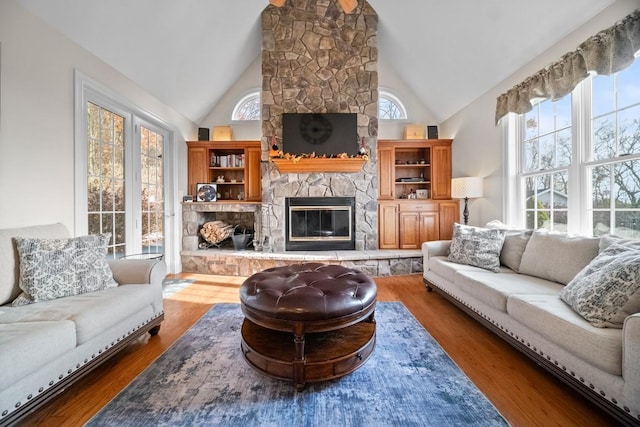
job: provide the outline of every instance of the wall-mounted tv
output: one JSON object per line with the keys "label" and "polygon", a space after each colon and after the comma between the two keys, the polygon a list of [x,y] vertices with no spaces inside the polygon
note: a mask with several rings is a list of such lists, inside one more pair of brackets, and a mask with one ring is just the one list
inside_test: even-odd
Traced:
{"label": "wall-mounted tv", "polygon": [[359,140],[357,130],[357,113],[282,113],[282,150],[286,153],[297,155],[315,153],[319,155],[335,155],[343,153],[350,155],[357,155],[359,147]]}

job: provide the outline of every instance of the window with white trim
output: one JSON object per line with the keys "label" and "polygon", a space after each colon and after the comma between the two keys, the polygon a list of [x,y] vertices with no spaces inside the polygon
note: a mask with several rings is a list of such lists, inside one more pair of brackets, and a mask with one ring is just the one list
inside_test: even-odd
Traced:
{"label": "window with white trim", "polygon": [[232,113],[232,120],[241,121],[260,120],[261,116],[260,114],[261,108],[260,109],[261,99],[259,90],[248,94],[241,98],[236,105]]}
{"label": "window with white trim", "polygon": [[398,97],[386,91],[381,90],[379,93],[378,104],[378,116],[379,120],[407,120],[407,113],[405,107]]}
{"label": "window with white trim", "polygon": [[629,238],[640,238],[640,61],[636,60],[630,67],[609,76],[592,76],[580,83],[571,94],[555,101],[547,100],[539,103],[529,112],[518,116],[509,123],[517,130],[511,134],[515,140],[516,156],[510,159],[517,162],[514,193],[517,203],[513,204],[515,222],[528,228],[544,228],[597,236],[610,233]]}

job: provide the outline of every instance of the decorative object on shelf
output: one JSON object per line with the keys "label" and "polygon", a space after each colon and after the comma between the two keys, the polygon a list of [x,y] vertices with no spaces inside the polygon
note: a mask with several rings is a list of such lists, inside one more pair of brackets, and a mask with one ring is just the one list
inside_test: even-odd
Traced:
{"label": "decorative object on shelf", "polygon": [[227,125],[225,126],[215,126],[213,129],[213,140],[216,141],[231,141],[232,139],[232,130],[231,126]]}
{"label": "decorative object on shelf", "polygon": [[467,225],[469,216],[468,203],[468,198],[478,198],[483,197],[483,177],[463,177],[452,179],[451,186],[451,198],[464,199],[464,211],[463,209],[464,224]]}
{"label": "decorative object on shelf", "polygon": [[[352,12],[356,9],[358,3],[357,0],[338,0],[338,1],[344,12],[348,14]],[[286,0],[269,0],[270,4],[271,4],[277,7],[282,7],[286,2]]]}
{"label": "decorative object on shelf", "polygon": [[197,202],[211,202],[217,200],[217,188],[216,184],[210,183],[197,183]]}
{"label": "decorative object on shelf", "polygon": [[210,132],[209,128],[199,128],[198,131],[198,140],[201,141],[208,141],[210,137]]}
{"label": "decorative object on shelf", "polygon": [[438,127],[434,125],[430,125],[428,126],[427,127],[427,135],[428,139],[438,139],[439,136],[438,131]]}
{"label": "decorative object on shelf", "polygon": [[404,129],[404,133],[403,138],[408,140],[419,139],[425,139],[425,130],[424,126],[420,125],[406,125]]}
{"label": "decorative object on shelf", "polygon": [[417,189],[416,192],[417,199],[428,199],[429,195],[429,193],[427,189]]}
{"label": "decorative object on shelf", "polygon": [[216,183],[224,183],[225,181],[225,180],[224,176],[220,175],[221,176],[217,176]]}
{"label": "decorative object on shelf", "polygon": [[271,146],[269,154],[271,157],[275,157],[279,155],[279,148],[277,142],[277,138],[274,134],[271,139]]}
{"label": "decorative object on shelf", "polygon": [[193,202],[194,199],[192,195],[187,195],[183,196],[183,202]]}
{"label": "decorative object on shelf", "polygon": [[363,136],[361,140],[360,146],[358,152],[359,155],[363,156],[367,154],[366,145],[366,140],[364,136]]}

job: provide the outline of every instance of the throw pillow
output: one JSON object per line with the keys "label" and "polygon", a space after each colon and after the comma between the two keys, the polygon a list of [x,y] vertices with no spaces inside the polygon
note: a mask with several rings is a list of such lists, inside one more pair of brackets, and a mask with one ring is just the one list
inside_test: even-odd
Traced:
{"label": "throw pillow", "polygon": [[519,269],[520,273],[529,275],[564,284],[568,284],[589,262],[595,258],[599,250],[599,238],[570,235],[566,233],[554,232],[541,229],[537,229],[532,234],[523,253]]}
{"label": "throw pillow", "polygon": [[640,311],[640,257],[640,250],[627,246],[614,243],[606,248],[587,265],[560,293],[560,298],[570,306],[575,311],[596,327],[622,328],[625,318],[629,315]]}
{"label": "throw pillow", "polygon": [[601,252],[609,246],[614,243],[621,245],[630,247],[640,251],[640,240],[622,238],[622,237],[610,234],[606,234],[601,236],[599,244],[599,251]]}
{"label": "throw pillow", "polygon": [[486,228],[507,230],[504,243],[500,255],[500,263],[505,266],[518,273],[520,267],[522,256],[525,250],[527,244],[534,230],[519,230],[512,228],[498,220],[493,220],[486,224]]}
{"label": "throw pillow", "polygon": [[15,238],[18,253],[20,270],[19,285],[23,292],[11,303],[15,306],[22,305],[101,290],[117,286],[106,258],[107,245],[111,235],[108,233],[99,235],[92,235],[66,239]]}
{"label": "throw pillow", "polygon": [[456,223],[455,222],[448,260],[456,263],[470,265],[496,272],[500,270],[500,261],[499,257],[505,238],[506,230],[492,229],[487,229],[463,225]]}

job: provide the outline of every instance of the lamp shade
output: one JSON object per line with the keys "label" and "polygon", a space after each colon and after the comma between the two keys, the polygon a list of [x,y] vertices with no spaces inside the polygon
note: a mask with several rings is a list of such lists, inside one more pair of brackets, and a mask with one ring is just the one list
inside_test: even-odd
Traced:
{"label": "lamp shade", "polygon": [[463,177],[452,179],[452,198],[460,199],[469,198],[476,198],[483,197],[483,178],[479,177]]}

